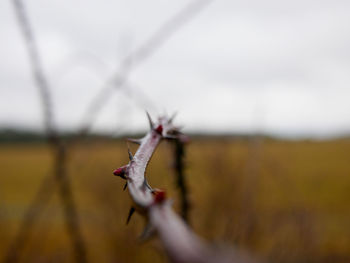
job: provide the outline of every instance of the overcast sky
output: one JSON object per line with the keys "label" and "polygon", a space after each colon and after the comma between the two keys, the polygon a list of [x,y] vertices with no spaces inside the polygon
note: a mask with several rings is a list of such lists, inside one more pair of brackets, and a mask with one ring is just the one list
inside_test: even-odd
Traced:
{"label": "overcast sky", "polygon": [[[217,0],[210,3],[159,45],[155,52],[141,61],[130,71],[127,87],[112,93],[98,116],[93,129],[115,133],[135,131],[146,128],[145,108],[154,115],[178,111],[178,121],[187,131],[252,132],[258,131],[282,135],[308,135],[319,136],[339,134],[350,131],[350,1],[295,0],[291,1],[265,0]],[[45,70],[49,80],[54,103],[54,122],[61,129],[76,129],[80,126],[87,107],[109,77],[120,68],[121,61],[129,53],[136,50],[170,18],[180,11],[189,1],[149,0],[145,1],[85,0],[74,1],[52,0],[26,0],[25,4],[39,47]],[[37,89],[34,83],[23,38],[10,0],[2,0],[0,4],[0,126],[42,128],[43,116]]]}

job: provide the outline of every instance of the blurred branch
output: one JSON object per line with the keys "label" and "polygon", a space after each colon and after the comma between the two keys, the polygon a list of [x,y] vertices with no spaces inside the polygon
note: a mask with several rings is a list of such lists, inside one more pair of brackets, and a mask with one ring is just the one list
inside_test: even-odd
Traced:
{"label": "blurred branch", "polygon": [[129,81],[124,85],[125,89],[123,89],[124,94],[134,101],[142,110],[147,109],[151,111],[156,111],[156,106],[154,102],[143,90],[140,86],[135,84]]}
{"label": "blurred branch", "polygon": [[79,223],[78,215],[76,206],[74,201],[71,183],[67,174],[67,168],[68,150],[66,146],[62,143],[58,144],[55,150],[55,177],[59,187],[60,196],[62,201],[66,225],[68,233],[71,238],[73,249],[74,257],[76,261],[81,263],[88,262],[87,258],[87,254],[84,240],[81,231]]}
{"label": "blurred branch", "polygon": [[174,126],[169,118],[161,117],[155,124],[150,118],[151,129],[143,139],[133,141],[141,144],[133,157],[129,150],[130,163],[115,170],[114,174],[126,180],[129,193],[133,202],[133,206],[130,211],[128,218],[129,220],[134,211],[136,211],[145,216],[148,224],[142,236],[146,238],[154,231],[157,233],[171,262],[189,262],[193,263],[210,262],[253,262],[241,254],[235,254],[230,250],[224,249],[220,249],[209,244],[196,235],[182,219],[172,210],[170,202],[166,198],[165,191],[157,189],[152,189],[147,182],[145,176],[145,170],[156,148],[162,139],[178,139],[178,129]]}
{"label": "blurred branch", "polygon": [[[65,214],[65,219],[68,232],[71,239],[75,258],[77,262],[87,262],[85,245],[80,230],[77,213],[69,180],[68,180],[66,167],[67,163],[66,147],[63,142],[54,126],[52,107],[52,98],[50,92],[49,85],[45,74],[43,70],[36,41],[29,22],[25,7],[21,0],[13,0],[12,2],[18,19],[19,25],[23,35],[29,56],[32,70],[40,96],[43,108],[45,128],[48,141],[52,149],[55,153],[54,157],[55,163],[54,172],[56,180],[60,187],[60,194]],[[50,177],[47,179],[45,178],[40,187],[39,190],[24,216],[19,230],[12,245],[10,247],[7,254],[4,259],[4,262],[17,262],[22,249],[29,236],[35,220],[38,213],[50,197],[51,184]]]}
{"label": "blurred branch", "polygon": [[200,11],[213,0],[197,0],[187,5],[167,21],[136,50],[125,57],[121,63],[120,70],[113,75],[105,84],[102,88],[89,104],[83,117],[82,127],[80,129],[78,133],[81,134],[85,134],[89,132],[98,114],[116,89],[123,87],[127,83],[128,75],[133,68],[138,65],[156,52],[161,45],[192,18]]}
{"label": "blurred branch", "polygon": [[176,183],[179,189],[179,193],[181,202],[181,215],[184,220],[188,223],[189,223],[189,211],[190,205],[188,197],[188,190],[185,173],[185,165],[184,161],[185,157],[185,141],[180,139],[174,141],[174,156],[175,162],[174,166],[176,175]]}
{"label": "blurred branch", "polygon": [[29,22],[25,8],[21,0],[12,0],[15,10],[19,24],[20,29],[24,37],[25,43],[29,57],[30,62],[32,71],[39,93],[42,105],[44,116],[44,121],[46,132],[50,140],[57,137],[54,127],[53,121],[52,104],[52,99],[50,95],[49,85],[47,79],[43,70],[41,61],[38,50],[36,41]]}
{"label": "blurred branch", "polygon": [[49,201],[52,195],[52,191],[54,190],[54,181],[50,173],[41,181],[39,188],[34,198],[29,207],[26,211],[22,219],[18,230],[14,240],[10,246],[3,260],[4,263],[19,262],[20,258],[20,254],[28,240],[30,233],[39,214],[44,208]]}
{"label": "blurred branch", "polygon": [[182,9],[172,17],[168,20],[152,35],[135,51],[126,56],[122,62],[123,68],[128,65],[132,65],[135,66],[155,53],[164,42],[168,40],[171,36],[183,26],[191,20],[197,14],[213,0],[197,0],[192,2],[191,2]]}

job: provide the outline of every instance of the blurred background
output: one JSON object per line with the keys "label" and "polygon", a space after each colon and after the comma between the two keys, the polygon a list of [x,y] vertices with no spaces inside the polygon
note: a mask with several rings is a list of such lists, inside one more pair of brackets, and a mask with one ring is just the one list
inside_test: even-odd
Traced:
{"label": "blurred background", "polygon": [[[128,162],[126,137],[143,135],[148,129],[145,109],[154,117],[178,112],[175,121],[192,140],[186,144],[162,143],[153,158],[147,171],[150,184],[154,187],[167,189],[176,209],[199,235],[217,244],[227,244],[269,262],[350,262],[350,212],[348,206],[350,199],[350,48],[350,1],[296,1],[257,0],[133,1],[69,1],[7,0],[0,2],[0,93],[0,261],[9,262],[166,262],[166,257],[157,238],[140,245],[137,239],[145,222],[137,214],[126,227],[125,222],[130,205],[128,194],[122,191],[124,181],[111,175],[113,170]],[[131,145],[133,153],[138,147]]]}

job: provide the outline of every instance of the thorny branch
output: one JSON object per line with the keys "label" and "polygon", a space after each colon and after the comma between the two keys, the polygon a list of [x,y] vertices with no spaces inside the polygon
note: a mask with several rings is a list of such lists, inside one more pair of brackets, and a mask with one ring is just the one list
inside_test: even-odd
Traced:
{"label": "thorny branch", "polygon": [[191,262],[191,263],[214,262],[222,263],[225,262],[253,262],[242,253],[234,253],[230,250],[222,249],[211,245],[196,235],[182,219],[171,209],[171,203],[166,198],[165,191],[151,188],[147,182],[145,175],[146,168],[156,148],[162,139],[178,139],[180,132],[172,123],[172,118],[162,117],[154,124],[148,114],[151,129],[143,139],[130,141],[141,144],[133,157],[129,150],[129,156],[130,162],[126,165],[119,168],[114,171],[114,175],[119,176],[127,181],[127,187],[133,204],[127,219],[127,223],[135,210],[145,217],[148,223],[142,237],[145,238],[149,237],[153,232],[157,233],[170,260],[177,263]]}
{"label": "thorny branch", "polygon": [[[166,39],[173,35],[174,31],[186,22],[197,12],[196,8],[202,9],[206,4],[210,3],[210,0],[197,0],[187,6],[164,24],[136,51],[137,56],[132,53],[127,56],[122,64],[122,69],[114,75],[119,79],[119,83],[114,77],[109,81],[115,85],[106,85],[96,96],[89,106],[86,112],[82,127],[79,130],[75,139],[80,138],[88,133],[96,117],[108,98],[115,88],[123,85],[127,86],[128,82],[121,81],[124,73],[128,73],[126,69],[132,58],[134,58],[133,65],[135,65],[135,56],[144,59],[154,53],[160,45],[156,41],[157,39],[164,43]],[[25,8],[20,0],[12,0],[24,35],[27,41],[28,53],[30,53],[33,70],[42,95],[45,115],[46,130],[49,131],[48,134],[54,134],[51,108],[51,99],[49,95],[48,83],[43,72],[35,42],[25,10]],[[54,184],[52,181],[52,176],[48,175],[42,182],[34,199],[23,218],[19,232],[15,239],[13,249],[20,251],[25,242],[28,238],[30,230],[33,226],[35,221],[43,207],[44,203],[48,201],[54,191]],[[186,21],[181,21],[184,17]]]}
{"label": "thorny branch", "polygon": [[[148,57],[156,51],[158,47],[168,39],[177,30],[191,18],[208,4],[212,0],[196,0],[188,5],[164,24],[138,49],[127,56],[122,63],[121,71],[115,74],[108,83],[113,85],[106,85],[96,97],[91,104],[87,111],[85,121],[77,136],[85,135],[89,130],[95,118],[109,96],[116,87],[120,87],[128,84],[126,75],[134,65]],[[62,162],[60,161],[56,166],[55,176],[59,183],[61,193],[71,191],[65,169],[66,156],[65,155],[68,150],[55,129],[52,110],[52,99],[50,95],[49,85],[44,72],[37,47],[35,38],[31,29],[24,5],[21,0],[12,0],[19,22],[20,28],[23,34],[30,59],[31,66],[39,92],[43,106],[44,120],[46,133],[49,141],[55,151],[57,160],[63,155]],[[21,251],[29,236],[30,231],[33,227],[35,220],[45,205],[52,195],[55,184],[51,177],[53,176],[49,175],[44,178],[34,199],[24,216],[17,234],[4,259],[4,262],[17,262]],[[74,207],[73,195],[69,194],[69,198],[62,197],[65,207],[66,216],[73,215],[72,219],[67,219],[67,225],[68,229],[74,229],[68,225],[74,221],[72,224],[78,226],[77,222],[77,214]],[[69,231],[71,234],[76,236],[74,243],[76,259],[81,262],[86,261],[84,244],[79,230],[75,231]],[[64,174],[64,178],[60,178],[60,174]]]}

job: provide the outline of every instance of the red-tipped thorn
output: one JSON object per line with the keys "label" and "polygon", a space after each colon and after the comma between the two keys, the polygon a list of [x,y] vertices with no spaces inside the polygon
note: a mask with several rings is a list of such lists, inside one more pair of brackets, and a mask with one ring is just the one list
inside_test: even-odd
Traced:
{"label": "red-tipped thorn", "polygon": [[127,166],[123,166],[113,171],[113,174],[116,176],[118,176],[126,180],[127,179],[126,174]]}
{"label": "red-tipped thorn", "polygon": [[152,194],[153,192],[154,198],[154,204],[159,204],[165,201],[166,197],[166,192],[164,190],[158,189],[153,189]]}
{"label": "red-tipped thorn", "polygon": [[161,135],[163,131],[163,126],[162,125],[158,125],[158,126],[155,130],[157,133]]}

